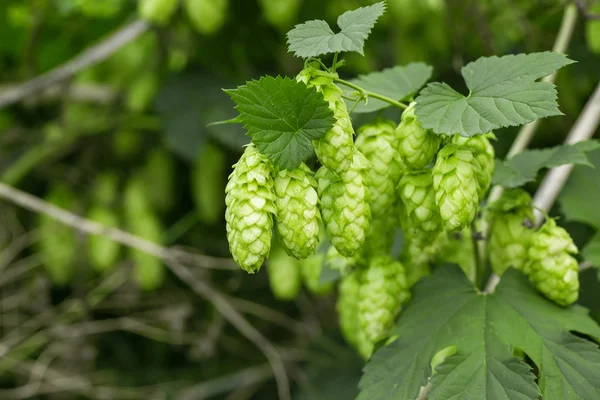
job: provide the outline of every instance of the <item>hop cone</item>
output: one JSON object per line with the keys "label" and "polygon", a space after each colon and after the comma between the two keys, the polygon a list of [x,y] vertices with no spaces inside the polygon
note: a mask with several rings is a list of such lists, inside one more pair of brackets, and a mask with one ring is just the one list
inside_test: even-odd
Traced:
{"label": "hop cone", "polygon": [[347,258],[341,255],[334,246],[329,246],[325,258],[325,263],[333,270],[339,271],[342,276],[348,275],[352,268],[358,264],[357,260],[355,260],[355,257],[351,258]]}
{"label": "hop cone", "polygon": [[401,309],[401,305],[409,299],[410,295],[406,280],[404,266],[388,256],[374,257],[370,262],[368,267],[363,273],[359,292],[358,317],[360,328],[365,333],[366,339],[373,343],[385,338],[395,319]]}
{"label": "hop cone", "polygon": [[421,169],[427,166],[431,162],[438,150],[441,142],[441,137],[428,130],[423,129],[417,120],[414,111],[415,101],[409,105],[409,107],[403,112],[401,121],[396,130],[396,136],[399,142],[398,152],[405,165],[411,169]]}
{"label": "hop cone", "polygon": [[319,241],[319,224],[320,216],[318,208],[318,197],[316,189],[316,181],[312,178],[310,169],[303,163],[299,168],[292,170],[284,170],[279,172],[274,179],[274,185],[276,196],[275,204],[276,208],[276,227],[281,245],[289,255],[299,259],[303,259],[314,253]]}
{"label": "hop cone", "polygon": [[495,152],[493,147],[488,138],[493,138],[495,137],[493,133],[489,133],[484,135],[477,135],[469,138],[456,135],[452,138],[452,143],[461,146],[465,147],[472,151],[476,159],[479,163],[481,167],[481,174],[478,175],[478,179],[480,186],[479,198],[482,199],[490,186],[494,169],[494,162]]}
{"label": "hop cone", "polygon": [[577,248],[568,233],[562,228],[557,226],[554,220],[549,219],[539,230],[532,235],[528,253],[529,261],[525,264],[523,271],[540,292],[549,299],[560,305],[567,306],[577,301],[579,288],[578,271],[578,264],[576,260],[571,254],[577,254]]}
{"label": "hop cone", "polygon": [[325,256],[324,253],[316,253],[303,260],[300,261],[300,265],[301,275],[305,284],[309,291],[315,294],[325,294],[331,291],[333,287],[333,282],[321,283],[321,276],[325,260]]}
{"label": "hop cone", "polygon": [[302,281],[300,271],[300,267],[297,260],[287,255],[285,251],[279,247],[275,247],[271,252],[267,268],[269,282],[271,290],[276,298],[282,300],[291,300],[296,297],[301,287]]}
{"label": "hop cone", "polygon": [[249,145],[236,165],[226,187],[226,220],[227,236],[231,252],[234,259],[241,268],[250,273],[254,273],[259,270],[270,249],[272,233],[272,215],[275,211],[275,196],[269,161],[253,145]]}
{"label": "hop cone", "polygon": [[471,151],[455,145],[446,145],[438,154],[436,162],[432,172],[436,203],[440,209],[440,213],[445,229],[452,231],[458,231],[463,229],[471,223],[475,217],[479,201],[478,194],[480,190],[477,177],[481,174],[481,167]]}
{"label": "hop cone", "polygon": [[316,155],[322,165],[339,174],[348,170],[352,162],[355,149],[353,138],[354,132],[348,111],[345,103],[342,98],[343,91],[334,84],[333,80],[337,75],[324,72],[315,68],[309,67],[301,71],[297,77],[297,81],[302,81],[310,87],[314,87],[318,92],[322,92],[325,101],[329,102],[329,108],[333,111],[336,121],[333,127],[320,139],[313,142]]}
{"label": "hop cone", "polygon": [[317,173],[321,210],[327,233],[331,242],[336,248],[340,254],[346,257],[352,257],[363,244],[369,227],[370,215],[370,210],[367,185],[365,181],[365,170],[368,166],[368,160],[359,152],[355,152],[352,164],[348,171],[340,177],[325,167],[320,168]]}
{"label": "hop cone", "polygon": [[360,328],[358,321],[358,298],[360,286],[360,278],[362,271],[356,270],[342,279],[339,286],[339,292],[336,306],[338,315],[341,332],[348,343],[357,345]]}
{"label": "hop cone", "polygon": [[501,276],[509,266],[521,270],[528,259],[528,249],[530,240],[533,233],[531,222],[534,221],[534,216],[531,206],[532,201],[529,195],[524,191],[520,189],[506,192],[500,200],[492,205],[493,216],[494,218],[492,227],[490,232],[489,247],[489,256],[492,269],[497,275]]}
{"label": "hop cone", "polygon": [[440,216],[439,209],[436,203],[431,171],[427,170],[422,172],[407,174],[400,181],[398,185],[398,195],[401,201],[402,206],[401,221],[406,234],[412,237],[417,236],[424,239],[428,237],[433,241],[442,229],[442,220]]}

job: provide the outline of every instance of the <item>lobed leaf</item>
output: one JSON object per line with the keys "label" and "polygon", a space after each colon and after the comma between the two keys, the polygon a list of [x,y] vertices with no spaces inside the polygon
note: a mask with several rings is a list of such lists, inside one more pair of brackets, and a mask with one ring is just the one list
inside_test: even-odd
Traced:
{"label": "lobed leaf", "polygon": [[600,199],[600,150],[589,153],[589,159],[595,167],[594,169],[579,167],[575,167],[558,199],[562,211],[568,220],[581,222],[600,229],[600,210],[595,199]]}
{"label": "lobed leaf", "polygon": [[461,71],[470,94],[465,97],[444,83],[431,83],[418,95],[415,112],[420,123],[425,129],[432,129],[435,133],[449,135],[458,134],[469,137],[474,135],[488,132],[503,127],[519,125],[531,122],[539,118],[562,114],[558,109],[555,86],[549,82],[536,82],[536,80],[551,73],[564,66],[574,62],[561,53],[549,52],[509,55],[501,57],[483,57],[466,65]]}
{"label": "lobed leaf", "polygon": [[323,100],[322,94],[293,79],[279,77],[275,78],[266,76],[257,81],[253,80],[238,88],[226,91],[236,103],[236,110],[240,113],[239,118],[257,148],[276,164],[280,169],[294,169],[313,154],[312,140],[320,139],[333,125],[335,120],[327,102]]}
{"label": "lobed leaf", "polygon": [[[600,328],[580,306],[562,308],[547,300],[534,289],[520,272],[510,268],[493,294],[484,295],[477,292],[457,267],[439,268],[431,277],[424,279],[415,286],[412,300],[399,320],[393,334],[396,340],[376,352],[366,366],[359,386],[361,390],[357,400],[397,400],[414,399],[431,376],[431,389],[427,398],[433,400],[451,399],[524,400],[537,400],[540,395],[546,400],[566,400],[600,398],[600,351],[597,344],[574,335],[571,330],[598,339],[600,335]],[[453,345],[456,351],[436,367],[433,377],[430,363],[436,354]],[[527,363],[513,354],[517,348],[532,360],[539,372],[539,383]]]}
{"label": "lobed leaf", "polygon": [[[404,99],[414,94],[430,79],[432,72],[432,67],[424,63],[418,62],[408,64],[404,66],[397,66],[368,74],[359,76],[351,82],[369,91],[380,94],[399,101]],[[367,103],[362,102],[356,106],[353,112],[358,113],[367,113],[377,111],[389,107],[389,103],[373,98],[369,98]],[[345,100],[349,107],[353,106],[353,101]]]}
{"label": "lobed leaf", "polygon": [[316,57],[323,54],[350,51],[358,52],[363,55],[364,43],[371,31],[376,21],[385,12],[385,2],[379,2],[372,5],[346,12],[338,17],[337,24],[341,31],[336,34],[324,20],[313,20],[297,25],[287,33],[289,52],[294,52],[295,56],[303,58]]}
{"label": "lobed leaf", "polygon": [[539,170],[566,164],[575,164],[589,166],[593,166],[587,157],[586,153],[600,148],[600,142],[593,140],[589,140],[569,145],[562,145],[544,149],[526,150],[509,159],[503,160],[496,160],[496,165],[492,181],[496,184],[509,188],[518,187],[535,180]]}

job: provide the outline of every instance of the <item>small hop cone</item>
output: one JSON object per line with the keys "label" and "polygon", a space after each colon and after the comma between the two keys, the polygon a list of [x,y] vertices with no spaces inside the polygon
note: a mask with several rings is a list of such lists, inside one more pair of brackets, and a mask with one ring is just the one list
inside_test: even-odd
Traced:
{"label": "small hop cone", "polygon": [[353,138],[354,132],[346,104],[342,99],[343,91],[334,84],[334,79],[337,75],[324,72],[312,67],[308,67],[301,71],[297,77],[297,81],[303,82],[309,87],[314,87],[316,91],[322,93],[325,101],[329,102],[329,107],[333,112],[336,121],[333,126],[321,139],[313,141],[315,152],[321,164],[333,171],[340,174],[348,170],[352,162],[353,156],[355,149]]}
{"label": "small hop cone", "polygon": [[433,187],[432,176],[431,171],[427,170],[422,172],[407,174],[400,181],[397,188],[398,194],[401,204],[401,222],[407,235],[411,236],[419,236],[423,242],[426,237],[430,237],[432,242],[436,239],[437,235],[442,231],[442,220],[435,200],[436,196]]}
{"label": "small hop cone", "polygon": [[298,259],[303,259],[315,253],[319,240],[320,213],[318,207],[318,197],[316,189],[316,181],[312,178],[310,169],[303,163],[298,169],[281,171],[274,177],[274,185],[276,196],[276,228],[280,243],[288,254]]}
{"label": "small hop cone", "polygon": [[358,339],[360,328],[358,321],[358,297],[360,286],[360,282],[361,270],[356,270],[342,279],[340,283],[338,297],[336,306],[341,332],[348,343],[354,345],[358,344]]}
{"label": "small hop cone", "polygon": [[389,331],[401,309],[401,305],[410,298],[404,267],[400,262],[394,261],[389,255],[372,258],[367,269],[363,272],[359,291],[358,318],[360,329],[364,332],[366,339],[373,343],[383,339],[388,335]]}
{"label": "small hop cone", "polygon": [[579,288],[578,271],[578,262],[571,254],[576,254],[578,250],[568,233],[562,228],[557,226],[553,219],[549,219],[539,230],[532,235],[528,252],[529,261],[523,266],[523,271],[542,294],[549,299],[562,306],[567,306],[577,301]]}
{"label": "small hop cone", "polygon": [[478,177],[479,185],[480,185],[479,198],[482,199],[490,187],[495,164],[494,163],[495,152],[493,147],[488,138],[495,138],[494,134],[490,132],[489,134],[477,135],[469,138],[456,135],[452,138],[452,144],[465,147],[472,151],[481,168],[481,173]]}
{"label": "small hop cone", "polygon": [[272,249],[267,268],[269,282],[271,290],[276,298],[280,300],[292,300],[297,296],[302,284],[302,280],[300,272],[300,267],[297,260],[287,255],[285,251],[279,247]]}
{"label": "small hop cone", "polygon": [[403,172],[403,166],[397,152],[397,140],[395,136],[395,124],[387,119],[370,124],[364,125],[358,130],[356,146],[361,153],[369,160],[371,167],[367,170],[372,214],[373,218],[385,217],[388,221],[390,212],[396,201],[396,193],[395,188]]}
{"label": "small hop cone", "polygon": [[470,150],[451,144],[445,146],[439,153],[432,173],[436,204],[438,205],[444,226],[449,231],[460,231],[469,225],[475,217],[479,201],[478,193],[480,192],[478,177],[481,173],[481,167]]}
{"label": "small hop cone", "polygon": [[341,255],[334,246],[329,246],[325,258],[325,263],[333,270],[339,271],[342,276],[348,275],[354,266],[355,267],[359,262],[353,258],[347,258]]}
{"label": "small hop cone", "polygon": [[425,168],[433,159],[437,152],[441,143],[441,137],[428,130],[423,129],[417,120],[414,112],[415,102],[412,102],[406,110],[402,113],[401,121],[396,130],[396,135],[398,142],[398,152],[404,164],[411,169],[417,170]]}
{"label": "small hop cone", "polygon": [[300,261],[300,271],[305,285],[310,292],[318,295],[327,294],[333,289],[333,282],[321,283],[321,277],[325,261],[325,253],[316,253],[303,260]]}
{"label": "small hop cone", "polygon": [[253,145],[249,145],[234,168],[226,188],[226,222],[227,236],[231,253],[235,261],[241,268],[250,273],[256,273],[260,268],[264,260],[269,254],[272,236],[273,216],[276,210],[275,205],[275,195],[270,163]]}
{"label": "small hop cone", "polygon": [[369,202],[368,189],[365,172],[368,167],[368,161],[358,150],[354,155],[353,163],[349,170],[340,177],[325,167],[321,167],[317,173],[321,211],[329,239],[341,255],[351,258],[364,244],[371,216]]}
{"label": "small hop cone", "polygon": [[528,250],[530,241],[533,234],[533,225],[534,217],[531,198],[527,192],[519,189],[504,193],[501,199],[491,205],[493,213],[493,223],[490,231],[489,248],[489,256],[492,269],[499,277],[510,267],[521,270],[528,259]]}

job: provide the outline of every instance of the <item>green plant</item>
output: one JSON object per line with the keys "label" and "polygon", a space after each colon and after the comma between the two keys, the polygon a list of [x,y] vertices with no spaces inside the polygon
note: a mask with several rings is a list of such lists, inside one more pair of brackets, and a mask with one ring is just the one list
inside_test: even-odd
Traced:
{"label": "green plant", "polygon": [[[232,254],[242,268],[253,274],[268,256],[273,218],[287,253],[301,259],[314,254],[325,264],[322,274],[334,269],[341,279],[337,308],[343,335],[365,358],[369,358],[361,384],[359,399],[403,400],[416,398],[429,379],[429,399],[521,399],[598,398],[600,393],[597,373],[600,369],[600,328],[574,304],[578,294],[577,249],[568,233],[547,215],[542,228],[537,228],[530,197],[522,190],[501,194],[501,186],[514,189],[534,179],[540,169],[565,164],[588,163],[585,153],[599,147],[594,140],[539,151],[533,150],[495,162],[494,131],[561,114],[556,100],[557,92],[552,82],[538,80],[573,62],[565,54],[550,52],[483,57],[464,66],[461,71],[469,92],[465,97],[445,83],[427,83],[431,69],[424,64],[396,67],[345,81],[337,73],[345,64],[339,54],[346,52],[364,53],[364,43],[386,6],[382,2],[340,14],[337,34],[325,21],[313,20],[295,26],[287,35],[289,51],[305,60],[304,69],[294,78],[266,76],[227,92],[236,104],[239,116],[228,123],[241,123],[252,140],[231,178],[228,188],[229,242]],[[355,144],[351,114],[379,112],[390,106],[403,111],[400,122],[382,121],[360,127]],[[317,253],[314,205],[319,205],[330,248],[325,257]],[[401,263],[393,259],[388,241],[399,224],[403,228],[405,245]],[[490,271],[490,263],[494,272],[505,275],[497,290],[483,288]],[[309,169],[314,153],[318,162],[316,200]],[[458,263],[467,279],[455,268],[438,266],[445,263]],[[569,330],[588,336],[591,340],[574,336]],[[498,185],[485,201],[492,182]],[[432,277],[423,278],[434,267]]]}

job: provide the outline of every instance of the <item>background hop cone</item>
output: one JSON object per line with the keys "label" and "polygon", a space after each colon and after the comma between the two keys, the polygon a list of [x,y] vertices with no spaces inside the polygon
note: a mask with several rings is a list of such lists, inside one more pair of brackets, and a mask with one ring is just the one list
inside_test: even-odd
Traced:
{"label": "background hop cone", "polygon": [[363,272],[359,291],[358,318],[360,329],[364,332],[366,339],[373,343],[385,338],[393,324],[395,318],[401,310],[401,305],[410,298],[403,265],[388,256],[381,256],[371,259],[368,268]]}
{"label": "background hop cone", "polygon": [[299,261],[301,274],[305,285],[311,293],[319,295],[329,293],[333,288],[334,282],[321,283],[321,277],[325,261],[325,254],[321,252],[318,253],[314,254],[303,260]]}
{"label": "background hop cone", "polygon": [[571,254],[576,254],[578,250],[566,230],[557,226],[553,219],[548,219],[542,227],[532,235],[528,253],[529,261],[525,264],[523,271],[540,292],[549,299],[560,305],[567,306],[577,301],[579,288],[578,271],[578,262]]}
{"label": "background hop cone", "polygon": [[264,260],[268,256],[271,244],[273,217],[275,210],[275,194],[273,188],[274,184],[271,175],[271,167],[269,161],[252,145],[248,145],[237,163],[226,187],[226,228],[231,254],[238,265],[247,272],[254,273],[259,270]]}
{"label": "background hop cone", "polygon": [[460,231],[469,225],[475,217],[479,201],[478,194],[480,190],[477,176],[481,175],[481,167],[470,150],[451,144],[445,146],[438,154],[436,162],[432,171],[433,185],[435,192],[435,197],[445,229],[452,231]]}
{"label": "background hop cone", "polygon": [[274,179],[276,214],[276,227],[279,240],[287,254],[298,259],[303,259],[314,253],[319,242],[319,235],[320,215],[318,207],[318,197],[316,189],[316,182],[311,175],[311,171],[304,163],[298,168],[291,170],[285,170],[278,172]]}
{"label": "background hop cone", "polygon": [[325,167],[321,167],[317,173],[321,211],[329,239],[341,255],[351,258],[364,244],[371,217],[367,184],[365,180],[365,171],[368,166],[368,161],[358,150],[354,155],[353,162],[349,170],[340,177]]}
{"label": "background hop cone", "polygon": [[325,72],[313,67],[309,67],[301,71],[298,75],[296,79],[323,93],[324,100],[329,103],[329,108],[333,111],[336,121],[334,125],[321,139],[313,141],[315,152],[322,165],[337,173],[343,173],[350,167],[355,149],[353,138],[354,132],[346,104],[342,99],[343,91],[332,82],[337,75]]}
{"label": "background hop cone", "polygon": [[467,138],[456,134],[452,139],[452,143],[457,145],[466,147],[472,151],[481,168],[481,173],[478,177],[479,184],[480,186],[479,197],[481,200],[490,187],[495,164],[494,163],[495,152],[493,147],[488,138],[495,138],[494,134],[490,132],[489,134],[477,135]]}
{"label": "background hop cone", "polygon": [[336,306],[341,332],[348,343],[355,346],[358,342],[360,326],[358,322],[358,297],[360,286],[360,278],[362,271],[357,269],[344,278],[340,281],[338,297]]}
{"label": "background hop cone", "polygon": [[414,111],[415,102],[412,102],[406,110],[402,114],[401,121],[395,132],[398,142],[398,151],[401,158],[405,165],[411,169],[421,169],[427,166],[431,162],[438,151],[441,141],[441,137],[428,130],[423,129],[417,120]]}
{"label": "background hop cone", "polygon": [[534,214],[532,208],[532,200],[528,193],[520,189],[505,192],[501,199],[491,205],[493,221],[489,241],[489,256],[492,269],[497,275],[501,276],[507,268],[512,267],[521,270],[528,259],[528,249],[533,230]]}
{"label": "background hop cone", "polygon": [[355,257],[351,258],[347,258],[341,255],[332,244],[327,250],[325,258],[325,263],[332,269],[340,272],[341,275],[344,276],[348,275],[354,266],[355,267],[358,263]]}
{"label": "background hop cone", "polygon": [[275,297],[280,300],[292,300],[297,296],[302,284],[302,280],[300,270],[300,266],[297,260],[287,255],[285,251],[280,246],[275,246],[270,255],[267,269],[270,287]]}

